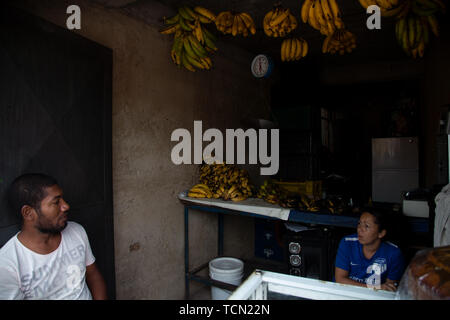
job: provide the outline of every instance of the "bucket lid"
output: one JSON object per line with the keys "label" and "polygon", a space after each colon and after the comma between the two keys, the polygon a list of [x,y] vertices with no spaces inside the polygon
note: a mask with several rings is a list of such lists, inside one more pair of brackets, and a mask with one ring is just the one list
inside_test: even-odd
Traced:
{"label": "bucket lid", "polygon": [[240,260],[235,258],[229,257],[220,257],[222,258],[217,258],[212,260],[209,262],[209,266],[210,270],[214,272],[227,273],[231,273],[242,272],[244,267],[244,263]]}

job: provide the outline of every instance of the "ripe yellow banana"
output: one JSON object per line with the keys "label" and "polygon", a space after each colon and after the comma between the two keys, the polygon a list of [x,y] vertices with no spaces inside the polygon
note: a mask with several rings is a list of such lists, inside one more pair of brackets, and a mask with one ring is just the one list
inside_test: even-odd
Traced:
{"label": "ripe yellow banana", "polygon": [[335,19],[341,19],[341,13],[336,1],[337,0],[329,0],[329,4],[331,9],[331,11]]}
{"label": "ripe yellow banana", "polygon": [[228,197],[237,189],[238,185],[236,184],[234,185],[229,189],[227,193]]}
{"label": "ripe yellow banana", "polygon": [[282,21],[286,19],[289,14],[289,9],[285,9],[285,10],[280,13],[282,14],[277,15],[272,21],[271,19],[270,26],[272,27],[276,26],[282,22]]}
{"label": "ripe yellow banana", "polygon": [[189,192],[196,193],[198,193],[206,195],[210,194],[212,193],[208,190],[202,189],[204,188],[198,188],[194,187],[190,189]]}
{"label": "ripe yellow banana", "polygon": [[327,26],[328,34],[333,34],[335,30],[335,26],[332,22],[328,21],[327,22]]}
{"label": "ripe yellow banana", "polygon": [[200,43],[204,43],[204,40],[203,33],[201,25],[199,21],[196,21],[194,32],[194,34],[196,38]]}
{"label": "ripe yellow banana", "polygon": [[246,199],[247,199],[247,197],[243,195],[239,195],[241,196],[237,196],[231,199],[231,200],[235,202],[242,201]]}
{"label": "ripe yellow banana", "polygon": [[323,25],[326,26],[327,24],[324,17],[320,0],[316,0],[315,7],[315,13],[316,19],[319,24],[319,25]]}
{"label": "ripe yellow banana", "polygon": [[[249,14],[245,12],[241,12],[240,15],[245,24],[246,28],[249,29],[255,29],[255,27],[253,19]],[[254,32],[251,33],[254,34]]]}
{"label": "ripe yellow banana", "polygon": [[398,6],[392,8],[388,10],[385,10],[381,11],[381,15],[384,17],[400,17],[400,16],[405,9],[405,8],[409,8],[410,2],[408,1],[404,1]]}
{"label": "ripe yellow banana", "polygon": [[164,28],[165,29],[160,30],[161,35],[162,34],[164,34],[166,35],[175,33],[178,29],[179,31],[180,26],[179,24],[175,24]]}
{"label": "ripe yellow banana", "polygon": [[376,0],[376,4],[381,8],[388,10],[392,8],[392,7],[391,3],[387,0]]}
{"label": "ripe yellow banana", "polygon": [[188,195],[188,197],[195,198],[206,198],[206,195],[192,192],[189,192]]}
{"label": "ripe yellow banana", "polygon": [[323,43],[322,48],[322,53],[328,53],[329,51],[329,44],[332,37],[332,35],[330,35],[326,37]]}
{"label": "ripe yellow banana", "polygon": [[269,22],[270,27],[271,26],[271,22],[276,19],[279,14],[281,14],[280,8],[278,7],[272,10],[273,13]]}
{"label": "ripe yellow banana", "polygon": [[333,21],[333,14],[329,5],[328,0],[320,0],[320,2],[322,9],[324,15],[327,21]]}
{"label": "ripe yellow banana", "polygon": [[295,59],[296,48],[297,44],[296,39],[289,39],[290,45],[289,57],[288,61],[294,61]]}
{"label": "ripe yellow banana", "polygon": [[296,39],[297,45],[295,55],[295,60],[299,60],[302,56],[303,41],[302,41],[298,39]]}
{"label": "ripe yellow banana", "polygon": [[209,69],[207,70],[211,69],[212,65],[212,62],[211,58],[207,57],[203,58],[201,60],[205,66],[206,63],[206,69]]}
{"label": "ripe yellow banana", "polygon": [[196,6],[195,8],[194,6],[194,11],[210,20],[211,22],[215,21],[216,17],[214,13],[213,13],[209,10],[205,8],[200,6]]}
{"label": "ripe yellow banana", "polygon": [[198,183],[200,184],[196,184],[192,187],[194,188],[198,188],[196,187],[200,188],[209,189],[209,188],[206,184]]}
{"label": "ripe yellow banana", "polygon": [[295,30],[297,28],[298,24],[297,18],[293,15],[290,13],[288,17],[289,21],[289,29],[290,29],[289,31]]}
{"label": "ripe yellow banana", "polygon": [[302,6],[301,11],[301,16],[303,23],[307,23],[309,18],[309,11],[311,6],[313,2],[313,0],[305,0]]}
{"label": "ripe yellow banana", "polygon": [[315,12],[316,2],[314,2],[311,6],[309,10],[309,17],[308,21],[309,23],[314,29],[319,30],[321,29],[316,17]]}
{"label": "ripe yellow banana", "polygon": [[285,9],[280,7],[276,7],[276,8],[268,12],[265,16],[263,20],[263,28],[266,35],[272,37],[283,37],[294,30],[298,26],[298,22],[294,15],[291,14],[290,9]]}
{"label": "ripe yellow banana", "polygon": [[232,27],[232,35],[235,36],[236,36],[238,32],[239,24],[238,15],[235,15],[233,19],[234,19],[234,21]]}
{"label": "ripe yellow banana", "polygon": [[270,30],[269,22],[274,12],[273,11],[269,11],[265,16],[263,20],[263,26],[264,32],[265,32],[267,36],[272,36],[273,33],[271,29]]}
{"label": "ripe yellow banana", "polygon": [[224,12],[220,12],[215,20],[216,26],[218,30],[224,33],[230,33],[232,32],[231,28],[233,24],[234,20],[234,17],[231,11],[222,11]]}
{"label": "ripe yellow banana", "polygon": [[288,41],[284,40],[281,45],[281,60],[282,62],[286,61],[286,48],[287,42]]}
{"label": "ripe yellow banana", "polygon": [[307,40],[303,40],[302,43],[302,57],[305,57],[307,55],[309,48],[309,46],[307,42],[305,41]]}

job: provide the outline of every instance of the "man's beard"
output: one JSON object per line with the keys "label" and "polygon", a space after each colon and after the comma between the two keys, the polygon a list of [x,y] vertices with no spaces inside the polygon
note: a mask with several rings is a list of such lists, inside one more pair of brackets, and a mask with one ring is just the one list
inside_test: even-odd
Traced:
{"label": "man's beard", "polygon": [[39,209],[37,210],[39,218],[38,223],[36,226],[36,227],[41,233],[48,234],[58,234],[63,230],[64,230],[67,225],[67,221],[66,220],[62,226],[55,226],[49,225],[42,223],[42,219],[43,221],[45,218],[42,214]]}
{"label": "man's beard", "polygon": [[39,225],[36,227],[41,233],[50,234],[58,234],[63,230],[64,230],[67,225],[67,221],[65,221],[63,226],[59,227],[45,227],[41,225]]}

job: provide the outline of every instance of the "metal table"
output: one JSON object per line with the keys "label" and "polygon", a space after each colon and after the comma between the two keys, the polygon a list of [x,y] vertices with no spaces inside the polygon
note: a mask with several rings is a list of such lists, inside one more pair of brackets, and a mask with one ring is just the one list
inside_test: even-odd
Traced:
{"label": "metal table", "polygon": [[233,291],[237,286],[232,285],[197,275],[198,272],[208,267],[208,262],[191,270],[189,268],[189,211],[192,210],[214,213],[218,214],[218,226],[217,257],[223,256],[223,239],[224,235],[223,220],[224,214],[231,214],[257,218],[310,224],[341,227],[356,228],[359,218],[354,216],[335,215],[319,213],[304,212],[296,210],[290,210],[288,221],[281,219],[254,213],[227,209],[218,207],[193,204],[183,201],[184,205],[184,221],[185,237],[184,241],[185,249],[185,298],[189,300],[190,292],[190,281],[195,281]]}

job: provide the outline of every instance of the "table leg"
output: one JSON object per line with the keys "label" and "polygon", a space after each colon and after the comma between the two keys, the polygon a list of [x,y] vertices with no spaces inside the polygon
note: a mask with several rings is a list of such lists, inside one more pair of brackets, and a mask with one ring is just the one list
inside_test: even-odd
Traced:
{"label": "table leg", "polygon": [[224,246],[223,241],[224,225],[223,220],[223,215],[222,213],[218,213],[218,256],[222,256],[223,254],[223,248]]}
{"label": "table leg", "polygon": [[190,292],[189,283],[189,275],[188,277],[189,271],[189,232],[188,234],[189,227],[188,222],[189,211],[188,207],[185,207],[184,212],[184,219],[185,239],[184,238],[185,246],[185,299],[189,299]]}

